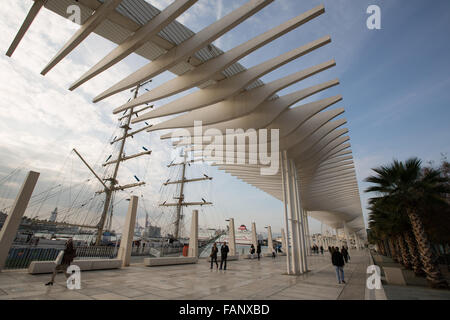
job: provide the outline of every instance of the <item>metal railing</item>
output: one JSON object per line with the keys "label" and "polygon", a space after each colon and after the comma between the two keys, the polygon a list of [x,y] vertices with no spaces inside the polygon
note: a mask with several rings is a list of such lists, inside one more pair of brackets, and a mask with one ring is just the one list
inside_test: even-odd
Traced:
{"label": "metal railing", "polygon": [[77,247],[76,249],[77,255],[76,259],[81,259],[85,260],[87,259],[102,258],[113,259],[117,257],[118,247],[108,246],[86,246],[84,247]]}
{"label": "metal railing", "polygon": [[53,248],[32,248],[29,247],[25,248],[11,248],[5,263],[5,269],[17,269],[28,268],[32,261],[50,261],[55,260],[60,250]]}
{"label": "metal railing", "polygon": [[[54,248],[41,248],[25,247],[19,248],[15,247],[10,249],[8,256],[5,263],[5,269],[19,269],[28,268],[32,261],[54,261],[61,250]],[[96,259],[113,259],[117,257],[118,248],[110,246],[83,246],[81,247],[76,247],[76,251],[77,257],[75,258],[81,260]]]}

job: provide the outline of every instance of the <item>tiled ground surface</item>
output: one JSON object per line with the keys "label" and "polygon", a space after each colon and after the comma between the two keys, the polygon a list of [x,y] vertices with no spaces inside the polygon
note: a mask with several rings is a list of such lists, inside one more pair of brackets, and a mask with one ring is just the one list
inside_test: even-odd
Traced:
{"label": "tiled ground surface", "polygon": [[156,267],[146,267],[139,263],[134,263],[130,267],[116,270],[90,271],[81,273],[82,281],[81,290],[70,290],[66,288],[64,275],[58,273],[54,287],[47,287],[43,284],[49,280],[50,275],[30,275],[23,271],[7,271],[0,274],[0,299],[124,299],[188,299],[192,300],[205,299],[314,299],[364,299],[365,271],[369,260],[367,251],[352,251],[352,261],[345,267],[346,285],[337,284],[334,268],[331,266],[329,253],[325,252],[324,256],[310,256],[308,261],[310,272],[300,276],[289,276],[284,274],[286,258],[280,256],[274,260],[268,256],[259,261],[243,259],[229,262],[227,271],[210,270],[207,261],[202,259],[197,265],[187,265]]}

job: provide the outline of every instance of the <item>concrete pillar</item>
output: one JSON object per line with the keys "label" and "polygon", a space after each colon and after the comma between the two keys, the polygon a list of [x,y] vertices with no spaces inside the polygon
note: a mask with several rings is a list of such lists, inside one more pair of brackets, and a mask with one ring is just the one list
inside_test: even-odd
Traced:
{"label": "concrete pillar", "polygon": [[344,228],[344,232],[347,245],[348,248],[351,249],[351,245],[349,232],[348,227],[345,221],[343,222]]}
{"label": "concrete pillar", "polygon": [[138,196],[132,196],[129,205],[124,225],[117,258],[122,260],[122,267],[129,266],[131,257],[132,245],[136,221],[136,217],[138,201]]}
{"label": "concrete pillar", "polygon": [[189,243],[189,247],[188,256],[191,257],[198,257],[198,210],[193,210],[192,214],[191,223],[191,230]]}
{"label": "concrete pillar", "polygon": [[298,248],[298,252],[300,265],[300,269],[301,273],[307,272],[307,253],[305,243],[305,225],[304,220],[302,214],[302,209],[300,193],[300,188],[298,180],[298,174],[295,165],[294,161],[291,161],[291,165],[293,174],[294,194],[296,218],[297,222]]}
{"label": "concrete pillar", "polygon": [[300,223],[301,219],[301,206],[298,195],[299,195],[299,189],[297,184],[295,172],[296,172],[295,165],[293,160],[289,160],[289,166],[290,172],[289,176],[292,186],[292,195],[293,223],[296,229],[295,235],[296,237],[295,246],[296,254],[298,258],[298,271],[301,273],[305,272],[304,265],[301,247],[301,227]]}
{"label": "concrete pillar", "polygon": [[229,225],[229,243],[230,253],[229,251],[230,256],[232,256],[236,255],[236,246],[235,233],[234,218],[230,218]]}
{"label": "concrete pillar", "polygon": [[271,226],[269,226],[267,227],[268,231],[268,252],[270,255],[273,251],[273,242],[272,235]]}
{"label": "concrete pillar", "polygon": [[282,249],[285,254],[287,250],[287,244],[285,231],[282,227],[281,229],[282,237]]}
{"label": "concrete pillar", "polygon": [[312,254],[311,250],[312,244],[312,238],[311,238],[309,225],[308,214],[306,210],[304,210],[304,215],[306,231],[307,238],[308,242],[307,241],[308,246],[308,250],[309,254]]}
{"label": "concrete pillar", "polygon": [[284,160],[287,154],[284,150],[280,155],[280,164],[282,183],[282,195],[284,207],[284,214],[285,230],[282,230],[282,234],[284,239],[283,249],[286,255],[286,262],[287,274],[291,274],[291,260],[288,240],[289,234],[289,223],[288,208],[287,185],[286,168],[286,164]]}
{"label": "concrete pillar", "polygon": [[10,248],[15,238],[23,216],[27,207],[32,194],[40,174],[39,172],[30,171],[29,172],[20,190],[0,232],[0,272],[4,266],[9,253]]}
{"label": "concrete pillar", "polygon": [[336,235],[336,246],[341,247],[339,237],[339,233],[337,228],[335,229]]}
{"label": "concrete pillar", "polygon": [[256,250],[258,242],[256,230],[256,226],[255,222],[252,222],[252,244],[254,245],[255,249]]}
{"label": "concrete pillar", "polygon": [[360,237],[357,236],[357,241],[358,247],[359,249],[363,249],[364,248],[364,244]]}
{"label": "concrete pillar", "polygon": [[284,160],[286,164],[286,172],[287,192],[289,208],[289,221],[291,232],[291,237],[288,236],[288,241],[290,241],[291,246],[290,248],[292,257],[291,272],[296,275],[300,273],[300,261],[298,251],[299,247],[298,240],[298,229],[296,217],[294,195],[294,191],[292,178],[293,174],[291,168],[289,158],[288,160],[287,155]]}

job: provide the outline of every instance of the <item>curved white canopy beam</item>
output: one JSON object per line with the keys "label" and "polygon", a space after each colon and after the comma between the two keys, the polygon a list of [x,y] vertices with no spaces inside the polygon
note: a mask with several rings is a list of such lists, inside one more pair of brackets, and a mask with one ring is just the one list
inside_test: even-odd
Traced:
{"label": "curved white canopy beam", "polygon": [[[235,96],[248,86],[259,78],[267,74],[285,64],[313,51],[314,50],[325,45],[330,42],[329,36],[324,38],[314,41],[306,45],[290,51],[280,56],[274,58],[255,66],[217,83],[182,97],[164,105],[154,110],[144,114],[134,120],[133,123],[145,120],[194,110],[214,104],[231,97]],[[311,69],[311,76],[320,71],[320,69],[314,70]],[[258,88],[249,91],[257,90]]]}
{"label": "curved white canopy beam", "polygon": [[156,76],[174,66],[180,62],[187,59],[192,55],[230,30],[272,2],[274,0],[250,0],[245,4],[197,33],[189,39],[183,42],[155,60],[149,63],[127,77],[117,83],[96,97],[93,102],[97,102],[105,98],[122,91],[128,89]]}
{"label": "curved white canopy beam", "polygon": [[199,85],[207,81],[212,79],[219,73],[244,57],[256,50],[285,34],[311,20],[324,12],[324,7],[321,5],[292,19],[230,50],[216,57],[209,60],[197,67],[176,78],[170,80],[118,108],[114,109],[113,113],[116,114],[128,108],[155,101],[171,96]]}
{"label": "curved white canopy beam", "polygon": [[164,10],[134,33],[128,37],[125,41],[118,46],[94,66],[86,72],[76,81],[70,86],[69,90],[73,90],[117,63],[129,55],[142,46],[195,3],[198,0],[176,0]]}
{"label": "curved white canopy beam", "polygon": [[46,75],[52,68],[62,60],[80,44],[84,40],[107,18],[123,0],[106,0],[87,20],[80,28],[67,42],[60,50],[51,60],[47,65],[41,72],[42,75]]}

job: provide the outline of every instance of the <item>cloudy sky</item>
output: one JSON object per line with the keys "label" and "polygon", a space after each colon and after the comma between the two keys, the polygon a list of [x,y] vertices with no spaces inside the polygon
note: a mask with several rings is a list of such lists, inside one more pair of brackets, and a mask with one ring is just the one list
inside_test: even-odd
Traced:
{"label": "cloudy sky", "polygon": [[[225,51],[322,3],[326,9],[325,14],[251,54],[240,61],[247,68],[326,35],[331,35],[332,43],[265,76],[262,80],[267,82],[334,58],[338,66],[281,91],[281,95],[339,77],[341,84],[311,98],[316,99],[343,94],[343,101],[336,106],[345,108],[353,152],[365,216],[367,218],[366,202],[368,197],[363,191],[367,186],[362,180],[370,174],[371,168],[388,162],[395,158],[402,160],[415,155],[426,161],[438,161],[450,148],[450,131],[448,127],[450,116],[450,69],[448,33],[450,29],[450,1],[436,0],[431,4],[423,0],[302,0],[277,0],[213,43]],[[42,10],[11,59],[0,54],[0,208],[10,204],[21,178],[1,180],[15,168],[29,168],[42,173],[35,194],[61,183],[72,186],[63,198],[56,196],[35,207],[29,215],[37,214],[46,217],[55,206],[68,206],[79,195],[92,196],[92,192],[101,188],[71,151],[75,147],[98,172],[105,172],[101,166],[114,148],[107,143],[120,133],[116,116],[111,111],[131,98],[129,90],[96,104],[91,103],[93,97],[147,62],[135,53],[71,93],[66,88],[116,46],[94,33],[46,76],[41,76],[40,71],[79,26],[47,10]],[[249,225],[255,220],[260,230],[269,223],[277,233],[282,225],[282,204],[264,193],[212,168],[196,166],[191,175],[206,173],[214,177],[212,184],[191,187],[190,194],[195,199],[195,192],[204,194],[215,203],[215,207],[201,213],[200,224],[213,226],[223,225],[226,217],[236,217],[236,223]],[[141,152],[143,146],[154,151],[150,157],[131,160],[124,165],[118,178],[121,184],[136,182],[134,175],[148,183],[135,191],[142,199],[139,221],[142,225],[145,209],[155,221],[166,221],[156,204],[161,198],[161,183],[168,179],[170,171],[166,166],[174,155],[167,142],[159,139],[160,132],[137,135],[127,146],[126,154]],[[197,32],[246,2],[242,0],[200,0],[177,20]],[[4,1],[0,21],[0,51],[5,53],[26,15],[32,0]],[[372,4],[380,5],[382,14],[382,30],[368,30],[366,8]],[[119,228],[123,221],[128,193],[118,195],[114,224]],[[149,89],[172,78],[172,74],[167,72],[153,79]],[[172,0],[147,1],[161,10],[165,8]],[[321,224],[311,220],[312,232],[320,231]],[[80,190],[86,179],[91,179],[86,190]]]}

